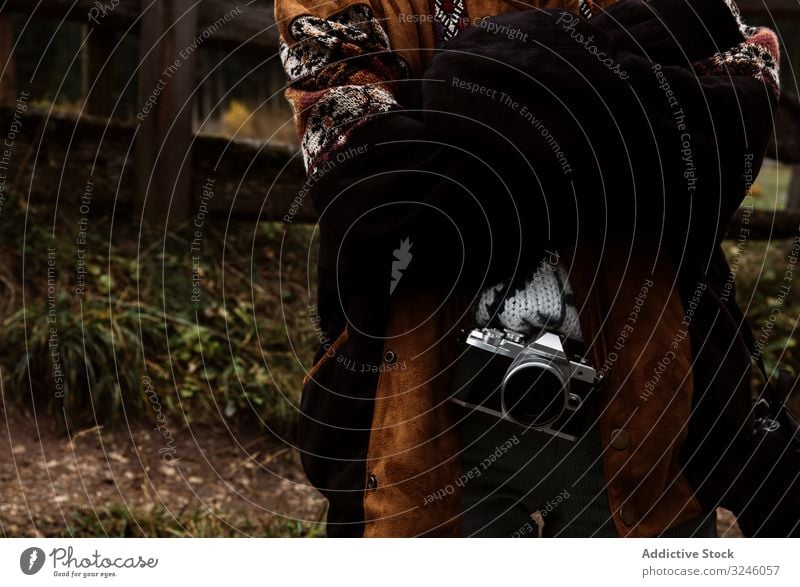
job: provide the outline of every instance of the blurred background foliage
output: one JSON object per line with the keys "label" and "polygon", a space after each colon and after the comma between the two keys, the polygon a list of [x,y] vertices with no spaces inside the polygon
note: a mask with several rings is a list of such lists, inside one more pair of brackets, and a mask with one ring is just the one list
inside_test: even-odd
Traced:
{"label": "blurred background foliage", "polygon": [[[5,301],[0,312],[0,362],[6,382],[6,393],[38,413],[49,412],[69,428],[155,416],[142,379],[149,376],[161,407],[173,415],[173,420],[188,425],[199,420],[262,427],[282,436],[292,433],[303,376],[315,350],[316,338],[306,310],[314,294],[306,289],[312,226],[263,223],[247,230],[233,229],[226,235],[209,226],[204,231],[199,259],[193,260],[189,242],[176,232],[167,235],[136,231],[126,222],[111,225],[111,217],[93,218],[85,247],[87,272],[85,295],[75,296],[77,224],[61,223],[53,236],[51,210],[8,206],[0,217],[0,296]],[[59,351],[64,381],[63,403],[55,396],[51,354]],[[48,302],[48,249],[55,250],[56,286],[52,307]],[[57,328],[57,347],[50,347],[50,326]]]}
{"label": "blurred background foliage", "polygon": [[[761,336],[762,328],[770,319],[776,307],[781,308],[775,319],[775,327],[766,340],[763,358],[767,369],[770,373],[779,365],[795,374],[800,374],[800,358],[797,347],[797,328],[800,317],[800,270],[791,271],[791,279],[787,282],[785,273],[790,263],[789,255],[794,243],[793,239],[765,241],[746,239],[741,242],[735,239],[723,242],[723,249],[735,273],[738,303],[747,316],[756,339]],[[755,209],[778,210],[784,207],[792,173],[791,166],[780,164],[767,159],[744,204]],[[789,295],[781,295],[780,288],[790,286]],[[735,227],[730,235],[736,237]]]}

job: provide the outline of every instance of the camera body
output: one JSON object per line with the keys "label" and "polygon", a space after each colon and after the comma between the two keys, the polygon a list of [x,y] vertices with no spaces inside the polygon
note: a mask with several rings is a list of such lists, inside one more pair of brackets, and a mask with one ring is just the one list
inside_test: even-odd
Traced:
{"label": "camera body", "polygon": [[529,344],[525,344],[523,335],[514,331],[489,328],[475,328],[468,334],[464,351],[456,364],[450,399],[457,404],[530,428],[572,441],[581,435],[584,415],[578,411],[586,402],[594,387],[600,382],[595,369],[579,357],[570,358],[564,348],[564,343],[559,335],[546,331]]}

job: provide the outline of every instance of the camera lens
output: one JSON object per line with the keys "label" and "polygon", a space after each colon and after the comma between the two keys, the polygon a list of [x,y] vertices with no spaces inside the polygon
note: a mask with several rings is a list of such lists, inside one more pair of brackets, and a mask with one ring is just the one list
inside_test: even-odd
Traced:
{"label": "camera lens", "polygon": [[551,366],[540,362],[528,362],[512,367],[507,374],[503,385],[502,398],[504,410],[512,419],[522,425],[536,427],[543,427],[555,421],[564,411],[566,394],[565,382]]}

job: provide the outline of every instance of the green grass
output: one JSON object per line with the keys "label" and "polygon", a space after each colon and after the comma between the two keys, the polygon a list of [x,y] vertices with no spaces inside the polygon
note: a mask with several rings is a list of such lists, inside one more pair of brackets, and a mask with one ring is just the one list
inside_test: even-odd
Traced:
{"label": "green grass", "polygon": [[792,166],[781,164],[771,160],[766,160],[751,190],[753,196],[753,206],[758,209],[779,209],[784,208],[791,178]]}
{"label": "green grass", "polygon": [[[741,252],[736,241],[726,241],[723,247],[736,276],[737,302],[748,317],[755,337],[764,342],[763,358],[769,374],[778,366],[800,376],[800,355],[797,342],[798,317],[800,313],[800,267],[792,267],[790,256],[794,239],[770,241],[749,241],[743,242]],[[751,191],[753,205],[756,209],[779,210],[784,208],[793,168],[767,159]],[[800,398],[795,398],[795,405],[800,407]]]}
{"label": "green grass", "polygon": [[243,515],[235,516],[220,512],[209,511],[181,512],[168,512],[160,508],[133,510],[118,504],[103,507],[96,510],[81,510],[70,513],[65,524],[39,524],[38,531],[49,537],[73,538],[92,537],[140,538],[201,537],[283,537],[287,538],[304,537],[319,537],[325,534],[321,522],[311,523],[276,518],[267,522],[256,522]]}
{"label": "green grass", "polygon": [[[126,418],[156,418],[155,405],[172,415],[171,422],[223,420],[236,424],[268,427],[279,434],[292,433],[303,376],[317,343],[306,313],[314,295],[304,285],[312,280],[307,273],[307,253],[312,227],[271,223],[233,225],[228,235],[208,225],[204,226],[200,251],[191,249],[194,228],[188,226],[167,235],[145,229],[141,234],[124,213],[114,220],[93,209],[85,245],[77,245],[77,224],[70,218],[58,219],[54,236],[52,212],[42,209],[15,207],[9,197],[0,219],[0,298],[14,302],[0,306],[0,360],[7,398],[20,400],[30,410],[54,415],[70,428],[97,424],[112,424]],[[77,257],[82,248],[85,261],[85,289],[80,296]]]}
{"label": "green grass", "polygon": [[[800,354],[797,341],[800,310],[800,266],[791,269],[788,255],[792,246],[792,240],[770,242],[749,242],[745,243],[736,274],[737,301],[748,317],[756,340],[763,336],[765,342],[763,356],[768,372],[778,365],[800,375]],[[724,248],[732,267],[736,267],[737,246],[736,242],[725,242]],[[789,286],[788,295],[780,288]],[[775,326],[763,330],[771,321]]]}

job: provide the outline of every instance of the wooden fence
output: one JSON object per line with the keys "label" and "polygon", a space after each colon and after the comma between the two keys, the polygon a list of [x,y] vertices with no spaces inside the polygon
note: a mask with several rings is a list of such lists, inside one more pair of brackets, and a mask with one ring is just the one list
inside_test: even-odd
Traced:
{"label": "wooden fence", "polygon": [[[93,174],[96,200],[131,202],[150,222],[177,225],[190,217],[209,178],[214,179],[215,197],[206,203],[215,214],[237,218],[282,219],[304,182],[304,171],[297,152],[285,146],[239,139],[231,140],[194,134],[192,118],[197,92],[196,57],[204,49],[223,49],[235,58],[237,53],[275,58],[278,42],[271,0],[5,0],[0,11],[0,105],[0,125],[6,129],[16,116],[21,122],[14,151],[16,174],[12,184],[44,194],[80,193],[87,174]],[[85,24],[84,69],[86,93],[82,114],[56,114],[29,109],[21,113],[14,107],[18,90],[14,85],[14,33],[10,14],[31,18],[46,17]],[[116,119],[114,109],[113,56],[115,34],[138,35],[139,45],[137,116],[133,123]],[[777,121],[778,135],[771,143],[769,155],[785,163],[800,163],[800,102],[789,92],[782,99]],[[795,181],[789,208],[777,214],[756,213],[750,217],[751,238],[782,238],[796,234],[800,225],[800,181]],[[800,19],[800,5],[794,0],[738,0],[743,13]],[[293,219],[298,222],[314,222],[314,213],[307,201]],[[102,168],[102,177],[91,172]]]}
{"label": "wooden fence", "polygon": [[[199,50],[216,49],[268,57],[276,55],[278,44],[272,2],[240,0],[5,0],[0,18],[0,64],[6,64],[0,94],[7,107],[2,117],[9,119],[14,116],[13,36],[10,15],[16,13],[31,17],[46,17],[85,24],[87,29],[84,51],[87,92],[82,116],[55,115],[45,119],[41,113],[24,113],[22,128],[40,131],[38,136],[24,136],[35,142],[47,139],[50,157],[36,166],[35,190],[64,189],[62,183],[53,186],[49,177],[54,173],[67,177],[49,165],[71,170],[87,170],[97,165],[94,159],[120,161],[115,178],[105,166],[99,184],[112,179],[103,197],[134,201],[137,211],[154,223],[180,224],[189,217],[196,197],[209,177],[221,178],[214,184],[226,192],[237,185],[241,193],[218,198],[217,202],[233,205],[233,214],[239,217],[257,214],[276,172],[284,166],[288,166],[266,205],[267,218],[274,215],[272,202],[290,201],[302,184],[302,164],[284,147],[237,139],[221,147],[218,139],[193,135],[193,115],[197,93],[196,62]],[[113,120],[113,71],[114,31],[139,37],[137,121],[133,124]],[[248,177],[232,175],[233,169],[241,169],[243,161],[252,163],[253,172]],[[24,159],[33,144],[20,141],[15,149]],[[52,153],[67,139],[62,161],[53,161]],[[133,165],[129,164],[125,140],[133,141]],[[73,137],[78,132],[84,139],[79,145]],[[219,159],[210,159],[207,154],[218,151]],[[102,142],[86,141],[91,136]]]}

